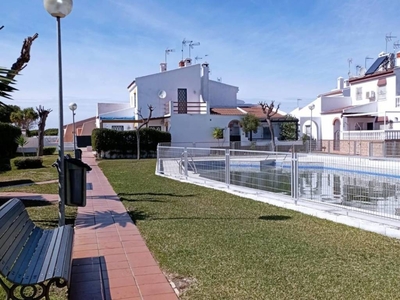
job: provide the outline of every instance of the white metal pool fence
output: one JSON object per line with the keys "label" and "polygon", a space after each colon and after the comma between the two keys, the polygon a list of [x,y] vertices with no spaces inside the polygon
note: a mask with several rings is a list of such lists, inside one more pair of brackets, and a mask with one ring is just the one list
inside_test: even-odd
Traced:
{"label": "white metal pool fence", "polygon": [[159,145],[157,153],[157,173],[174,178],[192,180],[205,185],[219,183],[228,187],[235,186],[248,188],[258,191],[281,194],[291,198],[296,204],[300,201],[314,201],[343,208],[375,214],[396,219],[400,219],[400,160],[392,159],[310,153],[255,151],[248,150],[182,147],[173,147]]}

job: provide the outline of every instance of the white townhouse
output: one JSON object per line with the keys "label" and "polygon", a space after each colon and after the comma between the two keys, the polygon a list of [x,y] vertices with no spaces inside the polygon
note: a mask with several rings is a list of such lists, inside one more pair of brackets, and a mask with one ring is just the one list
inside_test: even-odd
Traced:
{"label": "white townhouse", "polygon": [[[129,103],[98,103],[97,120],[97,127],[121,130],[130,130],[136,128],[149,114],[148,106],[151,105],[154,109],[148,127],[170,132],[172,137],[172,143],[191,145],[195,143],[199,145],[209,146],[217,142],[213,137],[212,133],[215,127],[224,129],[224,138],[217,143],[226,146],[231,142],[248,142],[248,138],[241,130],[239,123],[242,117],[248,113],[253,113],[262,120],[264,116],[259,105],[247,104],[237,99],[238,87],[209,79],[209,63],[191,65],[191,58],[179,62],[179,68],[167,70],[167,63],[160,63],[160,72],[136,78],[128,87],[129,95]],[[267,125],[265,123],[254,133],[253,138],[261,142],[269,143],[270,139],[270,133]],[[279,129],[278,122],[273,127]],[[277,114],[275,120],[283,115]]]}
{"label": "white townhouse", "polygon": [[332,150],[337,151],[343,150],[343,146],[346,146],[345,152],[353,152],[357,154],[362,154],[362,144],[356,152],[355,146],[351,146],[352,141],[363,142],[378,142],[400,140],[400,51],[396,55],[392,53],[381,53],[372,65],[367,70],[361,68],[359,74],[346,80],[339,77],[336,89],[318,96],[316,100],[301,109],[296,109],[290,113],[300,119],[300,129],[303,134],[308,134],[311,130],[313,138],[319,141],[332,141]]}

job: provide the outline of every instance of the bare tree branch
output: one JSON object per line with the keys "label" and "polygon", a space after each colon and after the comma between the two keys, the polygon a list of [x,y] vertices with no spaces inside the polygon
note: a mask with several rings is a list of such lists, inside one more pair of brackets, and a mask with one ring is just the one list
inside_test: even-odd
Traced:
{"label": "bare tree branch", "polygon": [[259,104],[261,107],[263,112],[266,116],[266,120],[268,124],[270,130],[271,136],[271,141],[273,149],[271,150],[275,151],[276,150],[275,137],[274,129],[272,124],[271,119],[273,116],[277,114],[280,107],[280,105],[279,103],[275,109],[275,101],[272,100],[271,103],[268,104],[267,102],[259,102]]}
{"label": "bare tree branch", "polygon": [[34,40],[38,37],[38,33],[36,33],[31,37],[27,37],[24,41],[21,49],[20,56],[17,60],[12,66],[10,70],[10,72],[8,72],[7,78],[12,79],[22,70],[26,67],[26,65],[30,60],[30,52],[31,46]]}

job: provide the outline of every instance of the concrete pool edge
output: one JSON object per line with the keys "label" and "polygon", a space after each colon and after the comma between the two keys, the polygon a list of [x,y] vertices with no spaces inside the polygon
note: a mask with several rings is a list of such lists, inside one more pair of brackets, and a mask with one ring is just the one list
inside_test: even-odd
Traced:
{"label": "concrete pool edge", "polygon": [[221,182],[192,178],[185,179],[180,176],[173,176],[162,174],[156,172],[156,175],[163,177],[197,185],[222,191],[245,198],[263,202],[279,207],[284,208],[303,213],[308,215],[342,224],[353,227],[372,232],[393,238],[400,239],[400,220],[385,217],[373,214],[343,208],[325,203],[312,201],[304,199],[299,199],[296,205],[293,199],[289,196],[272,193],[239,186],[228,186]]}

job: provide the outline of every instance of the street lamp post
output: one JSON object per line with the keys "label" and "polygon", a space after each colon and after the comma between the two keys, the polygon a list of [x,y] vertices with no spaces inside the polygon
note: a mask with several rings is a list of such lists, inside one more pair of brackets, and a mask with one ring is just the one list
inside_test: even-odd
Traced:
{"label": "street lamp post", "polygon": [[72,112],[73,122],[73,142],[74,148],[73,146],[75,158],[77,158],[76,155],[76,134],[75,117],[75,111],[77,108],[77,104],[73,102],[69,104],[69,108]]}
{"label": "street lamp post", "polygon": [[73,0],[44,0],[44,6],[47,12],[52,16],[56,18],[57,22],[57,35],[58,57],[59,100],[59,128],[58,132],[59,138],[59,156],[58,161],[59,183],[59,226],[65,225],[65,199],[64,188],[65,190],[64,181],[64,143],[63,104],[62,70],[61,40],[61,25],[60,19],[65,17],[71,12],[73,4]]}
{"label": "street lamp post", "polygon": [[312,111],[314,110],[315,106],[314,104],[311,105],[307,107],[309,108],[311,113],[310,124],[310,135],[309,144],[310,148],[309,151],[311,154],[312,148],[311,148],[312,146],[312,129],[313,125],[312,116]]}

